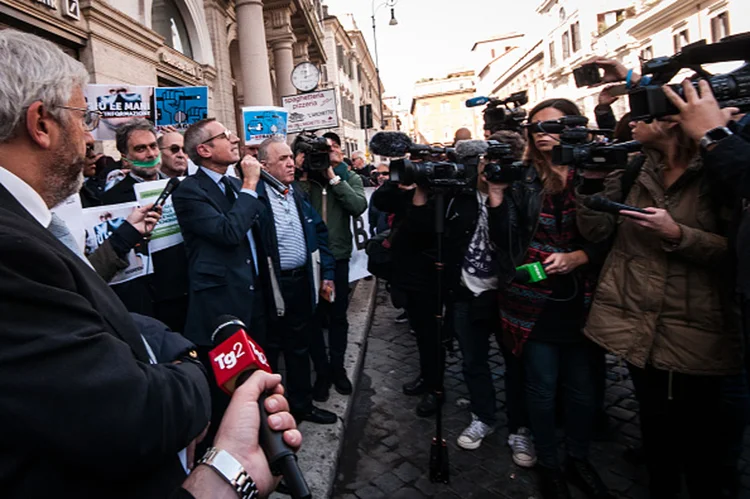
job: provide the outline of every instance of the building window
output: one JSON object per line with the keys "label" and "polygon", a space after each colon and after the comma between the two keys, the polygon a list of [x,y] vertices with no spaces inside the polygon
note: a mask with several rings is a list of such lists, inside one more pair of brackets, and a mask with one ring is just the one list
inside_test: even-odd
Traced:
{"label": "building window", "polygon": [[646,61],[652,59],[653,59],[653,47],[649,45],[641,50],[640,53],[640,59]]}
{"label": "building window", "polygon": [[494,48],[492,49],[491,50],[491,57],[493,60],[496,56],[496,52]]}
{"label": "building window", "polygon": [[563,60],[569,58],[570,54],[570,48],[569,33],[570,32],[566,31],[562,34],[562,41],[561,39],[562,47]]}
{"label": "building window", "polygon": [[723,38],[729,35],[730,33],[729,16],[729,12],[724,12],[716,16],[711,19],[711,32],[712,42],[714,43],[719,42]]}
{"label": "building window", "polygon": [[678,32],[673,34],[673,47],[675,53],[680,52],[682,48],[690,43],[689,38],[689,34],[687,29]]}
{"label": "building window", "polygon": [[451,106],[450,102],[446,100],[441,102],[440,109],[441,113],[445,113],[450,112]]}
{"label": "building window", "polygon": [[360,65],[357,65],[357,77],[358,81],[362,82],[362,69]]}
{"label": "building window", "polygon": [[339,68],[343,69],[344,65],[344,51],[343,46],[339,45],[336,46],[337,54],[337,60]]}
{"label": "building window", "polygon": [[554,42],[550,42],[549,45],[549,51],[550,67],[554,68],[556,65],[555,46]]}
{"label": "building window", "polygon": [[425,115],[429,115],[430,113],[430,104],[428,103],[422,103],[421,105],[420,114]]}
{"label": "building window", "polygon": [[193,55],[190,40],[185,22],[175,0],[154,0],[152,7],[152,29],[165,38],[165,43],[170,47],[188,57],[192,59]]}
{"label": "building window", "polygon": [[575,22],[570,26],[570,30],[572,43],[572,49],[573,53],[578,52],[581,48],[580,31],[580,27],[579,22]]}
{"label": "building window", "polygon": [[566,17],[566,13],[564,8],[561,7],[559,11],[559,19],[561,22],[565,21]]}

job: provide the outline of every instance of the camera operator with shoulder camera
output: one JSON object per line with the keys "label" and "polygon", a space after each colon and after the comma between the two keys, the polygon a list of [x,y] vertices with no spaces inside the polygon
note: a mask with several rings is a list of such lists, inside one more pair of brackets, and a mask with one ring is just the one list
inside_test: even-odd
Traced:
{"label": "camera operator with shoulder camera", "polygon": [[[593,241],[614,241],[601,273],[585,332],[590,339],[627,361],[640,407],[640,416],[651,497],[670,499],[679,497],[683,470],[691,498],[720,497],[722,441],[715,433],[721,426],[722,383],[726,375],[737,373],[741,367],[740,339],[727,278],[727,255],[726,220],[721,213],[720,201],[710,190],[710,178],[698,153],[698,145],[676,121],[632,121],[633,137],[643,145],[642,165],[635,180],[623,189],[624,170],[615,171],[602,180],[600,173],[588,173],[579,191],[578,226],[583,236]],[[607,199],[633,206],[616,215],[591,209],[591,195],[599,191]]]}
{"label": "camera operator with shoulder camera", "polygon": [[[489,215],[490,233],[497,250],[502,285],[500,303],[506,347],[523,363],[526,379],[525,395],[539,464],[540,487],[543,498],[570,498],[567,481],[577,486],[591,498],[608,498],[613,497],[588,460],[589,448],[596,409],[592,351],[594,347],[582,334],[595,283],[597,266],[603,255],[602,245],[589,243],[580,234],[576,225],[576,206],[573,186],[574,169],[552,164],[552,149],[560,140],[559,135],[545,131],[540,122],[581,115],[576,105],[567,99],[549,99],[538,104],[529,114],[529,134],[524,168],[519,179],[509,183],[489,183]],[[558,460],[556,429],[556,398],[562,397],[567,416],[564,421],[567,457],[563,474]],[[567,389],[558,395],[559,383]]]}
{"label": "camera operator with shoulder camera", "polygon": [[350,171],[344,162],[340,138],[334,133],[329,132],[320,137],[300,133],[294,146],[295,162],[298,167],[298,185],[309,195],[312,205],[321,216],[329,231],[329,248],[336,262],[334,283],[335,287],[335,296],[328,308],[324,303],[318,310],[329,315],[329,353],[326,355],[321,328],[320,334],[315,334],[311,343],[311,356],[316,370],[316,380],[313,390],[313,396],[316,401],[327,401],[331,383],[340,394],[348,395],[352,393],[352,387],[344,367],[344,357],[347,345],[348,328],[347,315],[349,288],[349,262],[352,251],[351,219],[360,215],[368,208],[361,177]]}

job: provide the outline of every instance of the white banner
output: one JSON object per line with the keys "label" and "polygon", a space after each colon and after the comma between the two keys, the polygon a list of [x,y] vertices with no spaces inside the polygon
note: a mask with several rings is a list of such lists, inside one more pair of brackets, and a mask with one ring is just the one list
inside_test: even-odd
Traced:
{"label": "white banner", "polygon": [[[366,245],[370,237],[369,215],[369,209],[357,217],[352,219],[351,230],[353,237],[353,248],[349,266],[349,283],[371,275],[367,269],[368,261],[368,257],[365,251]],[[365,187],[364,190],[369,205],[372,193],[375,191],[376,187]]]}
{"label": "white banner", "polygon": [[[82,219],[86,237],[85,246],[85,252],[87,256],[94,252],[100,245],[110,237],[115,230],[119,227],[139,204],[135,202],[87,208],[82,210]],[[153,269],[148,251],[148,245],[140,244],[128,253],[129,266],[116,274],[109,284],[111,285],[124,282],[152,273]]]}
{"label": "white banner", "polygon": [[288,133],[296,133],[304,131],[339,127],[336,106],[335,90],[328,89],[315,92],[282,97],[282,106],[288,110]]}
{"label": "white banner", "polygon": [[[156,252],[174,246],[183,242],[183,238],[181,232],[174,209],[171,196],[169,196],[164,204],[161,218],[151,234],[151,239],[149,245],[150,252]],[[164,179],[160,180],[133,184],[138,205],[143,206],[154,202],[164,189],[170,179]]]}

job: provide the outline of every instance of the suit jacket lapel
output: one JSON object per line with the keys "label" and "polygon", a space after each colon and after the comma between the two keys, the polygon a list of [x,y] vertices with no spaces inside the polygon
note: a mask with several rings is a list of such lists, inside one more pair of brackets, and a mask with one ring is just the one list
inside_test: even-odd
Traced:
{"label": "suit jacket lapel", "polygon": [[226,197],[214,180],[210,177],[201,169],[199,169],[195,176],[201,187],[206,193],[209,199],[221,212],[225,213],[231,210],[231,205]]}

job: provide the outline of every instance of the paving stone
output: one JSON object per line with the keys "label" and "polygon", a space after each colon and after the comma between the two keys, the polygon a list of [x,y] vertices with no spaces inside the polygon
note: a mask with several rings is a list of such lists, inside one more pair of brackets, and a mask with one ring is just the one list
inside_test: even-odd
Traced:
{"label": "paving stone", "polygon": [[421,476],[423,472],[418,468],[409,462],[405,462],[394,470],[394,474],[400,478],[404,482],[409,483],[415,480]]}
{"label": "paving stone", "polygon": [[380,499],[386,497],[386,495],[376,487],[369,485],[359,489],[355,492],[356,496],[360,499]]}

